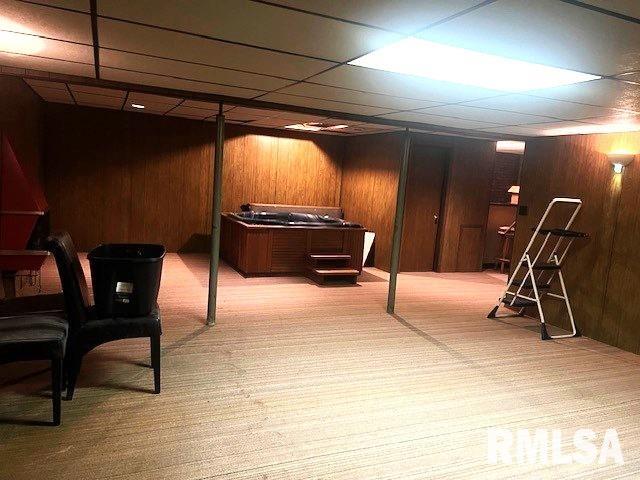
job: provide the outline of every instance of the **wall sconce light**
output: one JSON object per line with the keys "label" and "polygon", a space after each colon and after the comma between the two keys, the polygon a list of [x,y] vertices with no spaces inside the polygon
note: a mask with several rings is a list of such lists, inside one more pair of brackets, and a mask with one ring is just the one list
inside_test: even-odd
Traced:
{"label": "wall sconce light", "polygon": [[622,153],[611,153],[606,155],[613,166],[613,170],[615,174],[620,174],[626,166],[632,162],[634,158],[634,154]]}
{"label": "wall sconce light", "polygon": [[513,205],[517,205],[519,200],[520,186],[518,185],[514,185],[509,188],[508,192],[510,195],[510,203]]}

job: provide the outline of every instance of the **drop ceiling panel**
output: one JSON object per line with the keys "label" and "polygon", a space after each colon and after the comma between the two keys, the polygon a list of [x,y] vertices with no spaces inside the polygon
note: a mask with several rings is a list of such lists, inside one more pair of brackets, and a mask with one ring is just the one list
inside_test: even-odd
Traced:
{"label": "drop ceiling panel", "polygon": [[92,40],[90,16],[83,13],[73,12],[29,3],[25,3],[12,0],[0,0],[0,30],[4,30],[44,36],[50,38],[90,44]]}
{"label": "drop ceiling panel", "polygon": [[603,107],[634,111],[640,112],[640,85],[609,79],[602,79],[579,84],[571,85],[527,92],[527,95],[575,102]]}
{"label": "drop ceiling panel", "polygon": [[186,106],[183,104],[178,106],[171,110],[168,114],[176,116],[187,116],[191,118],[196,118],[203,119],[217,114],[217,109],[210,109],[212,110],[198,108],[194,107]]}
{"label": "drop ceiling panel", "polygon": [[573,122],[567,121],[565,122],[555,122],[517,126],[500,126],[483,128],[480,130],[491,132],[520,135],[529,136],[542,136],[549,135],[554,130],[564,128],[589,127],[590,124],[579,122]]}
{"label": "drop ceiling panel", "polygon": [[448,105],[419,110],[416,112],[421,113],[454,117],[469,120],[508,125],[548,122],[557,120],[557,119],[544,116],[533,115],[529,115],[521,113],[509,112],[498,110],[492,110],[474,107],[459,105]]}
{"label": "drop ceiling panel", "polygon": [[376,115],[390,112],[393,110],[369,106],[363,106],[326,100],[305,98],[277,93],[271,93],[260,97],[260,100],[288,105],[295,105],[325,110],[329,110],[364,115]]}
{"label": "drop ceiling panel", "polygon": [[22,68],[30,70],[36,70],[69,75],[75,75],[89,77],[94,77],[94,68],[93,64],[75,63],[56,59],[44,58],[22,55],[4,53],[0,52],[0,65]]}
{"label": "drop ceiling panel", "polygon": [[584,3],[625,15],[640,19],[640,2],[637,0],[582,0]]}
{"label": "drop ceiling panel", "polygon": [[288,10],[246,0],[192,0],[187,8],[180,2],[166,2],[159,8],[156,0],[141,0],[125,2],[120,0],[103,0],[98,3],[99,14],[123,19],[206,35],[231,41],[341,62],[363,54],[402,37],[396,34]]}
{"label": "drop ceiling panel", "polygon": [[143,73],[129,72],[106,67],[101,67],[101,77],[106,80],[111,80],[136,84],[147,85],[172,89],[223,95],[248,98],[263,93],[256,90],[223,86],[187,80],[177,79],[162,76]]}
{"label": "drop ceiling panel", "polygon": [[320,85],[305,83],[301,83],[285,88],[278,92],[281,93],[328,100],[374,106],[395,110],[416,109],[426,107],[435,106],[439,103],[425,100],[418,100],[364,92]]}
{"label": "drop ceiling panel", "polygon": [[142,55],[117,52],[110,50],[101,49],[100,62],[103,66],[156,74],[173,76],[195,80],[265,90],[273,90],[289,85],[291,81],[279,79],[268,76],[247,73],[213,67],[162,59],[154,58]]}
{"label": "drop ceiling panel", "polygon": [[300,113],[287,111],[276,111],[274,110],[272,114],[272,118],[284,119],[290,123],[296,123],[317,122],[326,119],[326,116],[313,115],[309,114]]}
{"label": "drop ceiling panel", "polygon": [[47,86],[32,85],[33,90],[44,100],[48,102],[62,103],[73,104],[74,101],[69,92],[63,84],[64,89],[45,87]]}
{"label": "drop ceiling panel", "polygon": [[90,0],[48,0],[45,2],[49,5],[74,10],[76,10],[88,13],[90,12]]}
{"label": "drop ceiling panel", "polygon": [[168,97],[159,95],[144,93],[130,92],[128,97],[129,103],[137,103],[146,105],[147,103],[151,103],[161,105],[167,105],[171,107],[176,105],[182,101],[182,99],[173,97]]}
{"label": "drop ceiling panel", "polygon": [[78,105],[115,109],[120,109],[123,104],[124,98],[118,98],[113,96],[97,95],[80,92],[73,92],[73,95]]}
{"label": "drop ceiling panel", "polygon": [[461,119],[457,118],[440,116],[411,112],[401,112],[384,115],[381,115],[381,118],[385,118],[399,120],[422,123],[430,125],[435,125],[439,126],[452,127],[463,129],[477,129],[495,126],[495,124],[484,122]]}
{"label": "drop ceiling panel", "polygon": [[507,95],[465,103],[465,105],[473,106],[490,109],[494,109],[538,115],[545,115],[557,118],[569,120],[579,120],[584,118],[610,115],[616,111],[607,108],[549,99],[516,94]]}
{"label": "drop ceiling panel", "polygon": [[67,87],[65,83],[59,82],[48,81],[44,80],[36,79],[25,78],[24,81],[32,87],[34,88],[41,87],[62,90],[67,91]]}
{"label": "drop ceiling panel", "polygon": [[127,92],[120,90],[103,88],[91,86],[69,84],[69,87],[74,94],[79,93],[84,93],[94,95],[98,95],[114,97],[119,99],[123,99]]}
{"label": "drop ceiling panel", "polygon": [[219,108],[219,103],[215,102],[210,102],[200,101],[187,99],[181,103],[182,106],[187,107],[197,108],[207,110],[218,112]]}
{"label": "drop ceiling panel", "polygon": [[[262,50],[245,46],[215,41],[178,33],[105,19],[99,19],[100,43],[101,47],[121,50],[137,53],[224,67],[294,79],[301,79],[330,67],[333,63]],[[133,4],[137,2],[121,2]]]}
{"label": "drop ceiling panel", "polygon": [[423,0],[396,0],[391,2],[387,0],[368,0],[368,2],[319,0],[314,1],[304,0],[275,0],[274,3],[361,23],[404,33],[409,34],[475,5],[479,4],[482,0],[431,0],[427,3]]}
{"label": "drop ceiling panel", "polygon": [[417,36],[433,41],[508,57],[590,73],[605,75],[615,74],[640,66],[640,27],[636,24],[556,0],[501,0],[423,32]]}
{"label": "drop ceiling panel", "polygon": [[311,81],[326,85],[341,87],[355,90],[407,98],[423,100],[438,103],[451,103],[467,101],[499,95],[503,93],[496,91],[431,80],[412,76],[348,65],[345,65],[313,77]]}

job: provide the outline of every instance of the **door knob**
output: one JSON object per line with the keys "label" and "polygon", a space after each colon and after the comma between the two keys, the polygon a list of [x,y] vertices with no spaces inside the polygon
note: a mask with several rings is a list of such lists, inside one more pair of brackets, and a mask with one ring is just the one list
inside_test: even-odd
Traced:
{"label": "door knob", "polygon": [[433,215],[434,223],[436,223],[437,224],[439,219],[439,215],[435,213]]}

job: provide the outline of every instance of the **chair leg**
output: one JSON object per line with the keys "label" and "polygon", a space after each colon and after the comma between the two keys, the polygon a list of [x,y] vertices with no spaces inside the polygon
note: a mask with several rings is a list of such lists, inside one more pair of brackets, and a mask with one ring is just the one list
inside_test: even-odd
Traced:
{"label": "chair leg", "polygon": [[51,365],[52,377],[52,392],[53,414],[53,424],[58,427],[61,423],[61,403],[62,381],[63,362],[61,358],[54,358]]}
{"label": "chair leg", "polygon": [[66,400],[72,400],[74,393],[77,379],[81,367],[82,357],[78,355],[79,356],[70,356],[67,366],[66,371],[66,379],[67,377],[66,386],[67,389],[66,394]]}
{"label": "chair leg", "polygon": [[154,381],[155,393],[159,394],[161,390],[161,364],[160,339],[160,335],[155,335],[150,337],[151,361],[154,372]]}

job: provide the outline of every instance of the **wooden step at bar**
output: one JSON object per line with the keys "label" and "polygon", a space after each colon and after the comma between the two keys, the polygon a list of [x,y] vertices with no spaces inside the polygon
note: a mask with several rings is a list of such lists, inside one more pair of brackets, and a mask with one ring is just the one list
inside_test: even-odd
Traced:
{"label": "wooden step at bar", "polygon": [[309,258],[313,260],[319,261],[332,260],[351,260],[351,254],[309,254]]}
{"label": "wooden step at bar", "polygon": [[311,270],[318,275],[331,276],[348,276],[359,275],[360,272],[358,270],[349,268],[333,268],[329,269],[321,268],[315,268]]}

